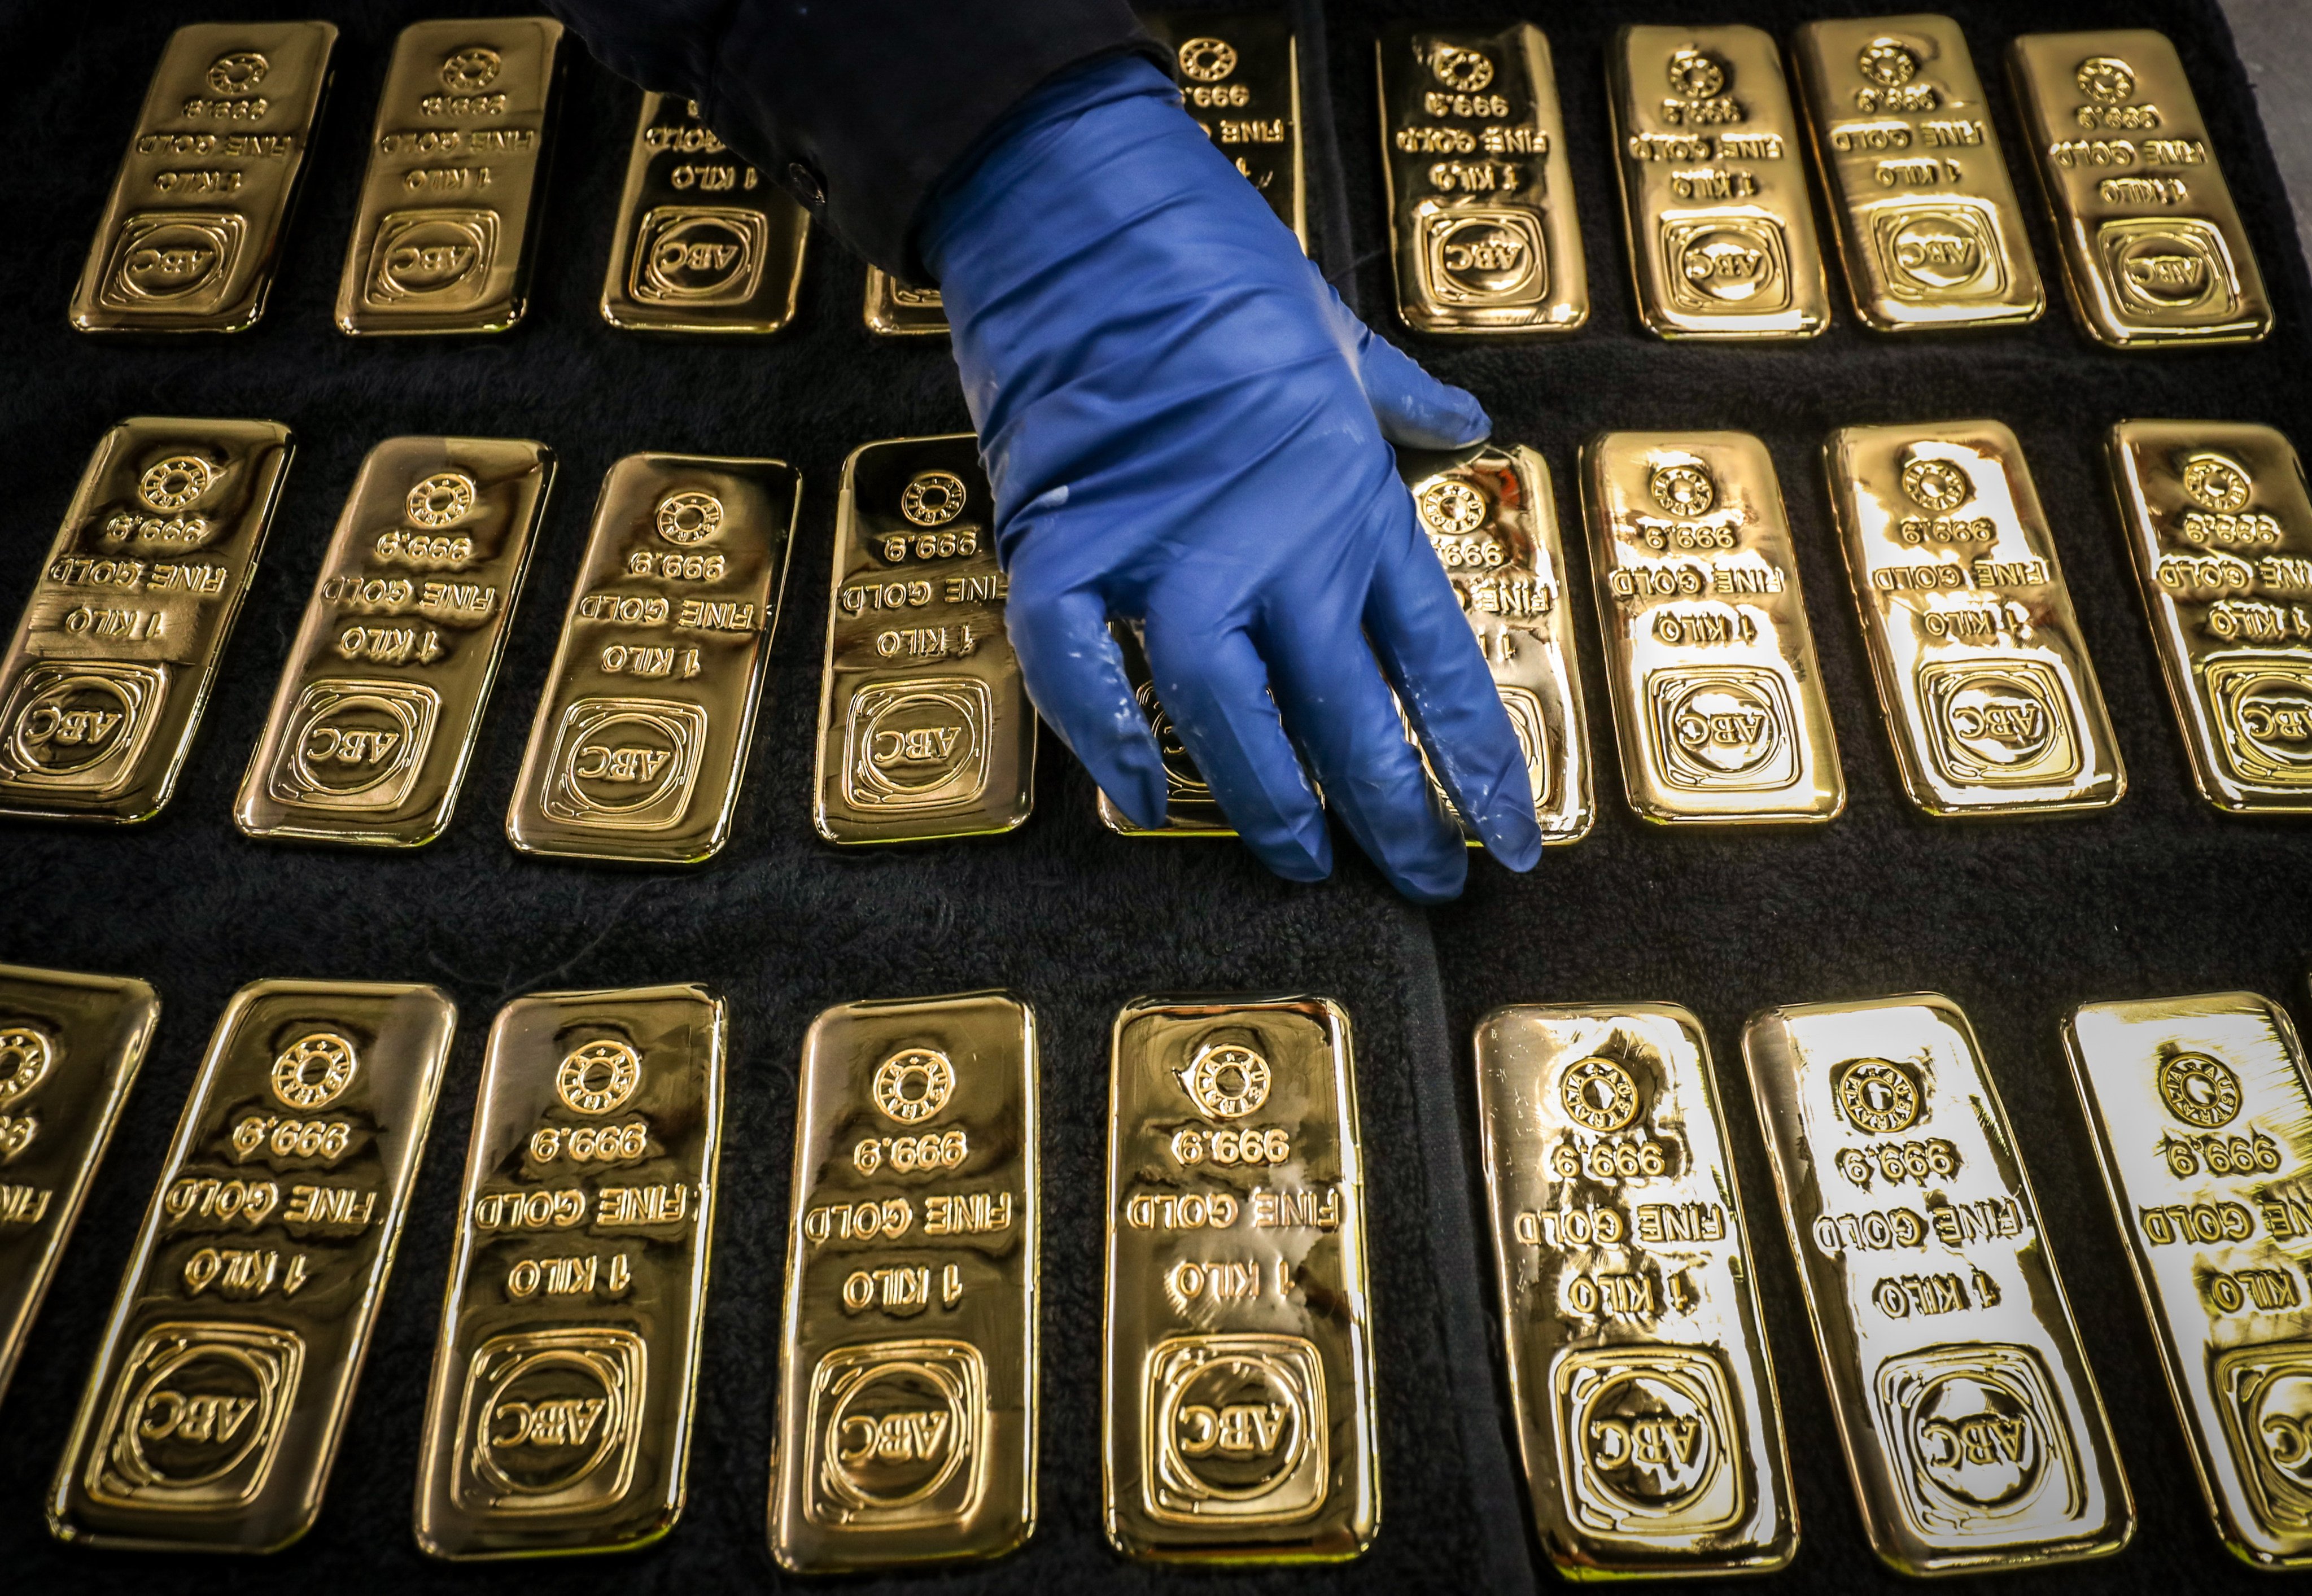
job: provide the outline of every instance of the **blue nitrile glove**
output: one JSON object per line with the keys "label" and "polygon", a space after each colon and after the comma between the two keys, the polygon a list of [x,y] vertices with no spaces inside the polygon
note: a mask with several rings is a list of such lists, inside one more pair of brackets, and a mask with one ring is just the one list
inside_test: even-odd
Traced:
{"label": "blue nitrile glove", "polygon": [[1154,687],[1185,745],[1246,843],[1280,875],[1315,881],[1332,868],[1326,819],[1297,743],[1330,806],[1403,893],[1424,901],[1457,896],[1467,873],[1465,840],[1437,808],[1388,691],[1392,682],[1443,784],[1488,847],[1512,869],[1530,869],[1541,847],[1523,753],[1446,574],[1421,531],[1388,442],[1444,449],[1483,439],[1491,423],[1470,394],[1439,383],[1350,313],[1252,187],[1181,108],[1178,90],[1146,61],[1125,57],[1082,69],[1038,91],[925,206],[918,242],[941,283],[958,364],[995,495],[999,550],[1010,577],[1007,625],[1035,704],[1111,796],[1142,826],[1163,824],[1167,788],[1158,750],[1108,629],[1109,618],[1143,619]]}

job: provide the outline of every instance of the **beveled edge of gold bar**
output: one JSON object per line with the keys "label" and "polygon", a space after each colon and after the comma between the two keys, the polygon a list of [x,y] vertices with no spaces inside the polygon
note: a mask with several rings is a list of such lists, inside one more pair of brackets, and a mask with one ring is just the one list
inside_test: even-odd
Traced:
{"label": "beveled edge of gold bar", "polygon": [[942,307],[935,316],[929,306],[904,306],[896,300],[896,283],[883,268],[871,264],[866,267],[862,320],[868,329],[878,336],[915,337],[945,336],[951,330]]}

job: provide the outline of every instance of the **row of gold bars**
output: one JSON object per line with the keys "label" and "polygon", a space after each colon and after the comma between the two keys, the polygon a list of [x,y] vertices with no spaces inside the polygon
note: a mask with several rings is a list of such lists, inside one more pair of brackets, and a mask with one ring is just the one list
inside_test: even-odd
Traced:
{"label": "row of gold bars", "polygon": [[[1808,338],[1829,326],[1830,302],[1800,145],[1811,141],[1858,319],[1884,332],[2022,325],[2042,314],[2046,295],[1966,39],[1951,18],[1931,14],[1819,21],[1798,29],[1791,49],[1806,114],[1802,131],[1774,39],[1752,26],[1624,27],[1607,52],[1616,158],[1641,320],[1665,338]],[[2273,310],[2179,57],[2162,33],[2109,30],[2018,37],[2009,53],[2014,88],[2079,322],[2099,343],[2130,348],[2254,341],[2270,330]],[[399,35],[380,101],[335,313],[346,334],[486,333],[508,329],[523,317],[565,39],[551,18],[424,21]],[[1499,31],[1398,24],[1377,41],[1383,149],[1399,314],[1410,328],[1441,333],[1561,334],[1585,323],[1590,303],[1554,66],[1542,31],[1524,22]],[[166,48],[71,305],[74,324],[93,332],[232,331],[260,318],[328,75],[336,28],[311,22],[188,24]],[[679,96],[644,95],[600,308],[615,327],[689,333],[771,333],[794,317],[810,216],[788,191],[823,192],[819,176],[799,164],[773,180],[716,136]],[[1306,244],[1297,41],[1280,12],[1153,12],[1143,19],[1177,59],[1186,107]],[[869,269],[864,316],[879,333],[937,333],[946,326],[939,294]]]}

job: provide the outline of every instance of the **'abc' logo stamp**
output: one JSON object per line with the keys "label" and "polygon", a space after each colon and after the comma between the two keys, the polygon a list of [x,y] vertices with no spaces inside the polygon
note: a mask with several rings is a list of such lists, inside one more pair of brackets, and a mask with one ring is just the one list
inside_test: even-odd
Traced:
{"label": "'abc' logo stamp", "polygon": [[684,816],[702,756],[707,724],[706,710],[692,703],[644,698],[603,697],[577,700],[566,708],[547,772],[542,807],[555,820],[594,827],[631,830],[661,830],[678,824]]}
{"label": "'abc' logo stamp", "polygon": [[1433,300],[1448,305],[1511,306],[1531,304],[1546,297],[1549,283],[1546,247],[1537,217],[1526,211],[1473,207],[1436,213],[1424,217],[1421,228],[1422,286]]}
{"label": "'abc' logo stamp", "polygon": [[91,661],[39,662],[23,671],[0,708],[0,789],[66,793],[100,799],[123,790],[132,782],[166,694],[167,669],[164,665]]}
{"label": "'abc' logo stamp", "polygon": [[1621,1536],[1694,1536],[1726,1528],[1738,1521],[1747,1506],[1733,1408],[1723,1371],[1714,1356],[1702,1348],[1638,1345],[1568,1351],[1558,1363],[1554,1378],[1559,1416],[1561,1479],[1570,1518],[1590,1532]]}
{"label": "'abc' logo stamp", "polygon": [[2057,1539],[2085,1510],[2084,1488],[2068,1425],[2056,1404],[2038,1354],[2028,1347],[2003,1343],[1932,1347],[1889,1358],[1879,1365],[1874,1381],[1878,1415],[1901,1509],[1922,1538],[1946,1544],[2010,1539],[2025,1524],[2036,1539]]}
{"label": "'abc' logo stamp", "polygon": [[250,1503],[261,1492],[275,1460],[302,1372],[303,1342],[295,1333],[241,1323],[180,1322],[154,1325],[138,1337],[116,1378],[83,1481],[92,1498],[110,1507],[225,1510]]}
{"label": "'abc' logo stamp", "polygon": [[500,1335],[483,1342],[473,1354],[460,1405],[453,1495],[469,1512],[508,1514],[557,1513],[607,1506],[622,1499],[632,1486],[639,1452],[647,1352],[644,1339],[630,1331],[608,1328],[581,1328]]}
{"label": "'abc' logo stamp", "polygon": [[806,1431],[805,1516],[810,1522],[830,1529],[889,1531],[960,1524],[976,1510],[986,1486],[986,1370],[979,1349],[963,1341],[927,1338],[888,1341],[838,1348],[823,1355],[812,1376]]}
{"label": "'abc' logo stamp", "polygon": [[1666,667],[1648,674],[1644,693],[1657,771],[1666,785],[1682,789],[1720,792],[1780,789],[1797,780],[1800,773],[1786,686],[1779,674],[1760,666]]}
{"label": "'abc' logo stamp", "polygon": [[2069,780],[2080,771],[2080,757],[2064,686],[2046,662],[2027,660],[1939,660],[1922,663],[1918,671],[1919,693],[1929,732],[1928,746],[1941,776],[1957,784],[1995,786],[2042,785]]}
{"label": "'abc' logo stamp", "polygon": [[1329,1486],[1329,1433],[1321,1355],[1314,1345],[1301,1337],[1275,1334],[1214,1334],[1168,1337],[1147,1354],[1142,1407],[1143,1506],[1152,1518],[1164,1522],[1245,1527],[1293,1523],[1321,1510]]}
{"label": "'abc' logo stamp", "polygon": [[478,303],[487,286],[498,244],[499,219],[494,211],[442,209],[390,213],[380,221],[373,241],[365,295],[372,305],[384,309],[407,305],[427,309],[455,309]]}
{"label": "'abc' logo stamp", "polygon": [[293,710],[267,785],[276,801],[305,808],[390,811],[405,802],[425,759],[439,715],[439,695],[429,686],[383,681],[329,680],[307,684]]}
{"label": "'abc' logo stamp", "polygon": [[846,721],[843,797],[852,808],[882,812],[944,811],[976,803],[985,792],[989,778],[989,730],[993,711],[993,697],[986,682],[968,677],[865,684],[854,695]]}
{"label": "'abc' logo stamp", "polygon": [[144,212],[123,219],[99,296],[105,304],[117,309],[162,310],[200,314],[219,308],[229,292],[246,228],[242,216],[232,212]]}
{"label": "'abc' logo stamp", "polygon": [[635,299],[647,303],[711,305],[741,303],[752,296],[759,284],[766,250],[766,219],[761,211],[734,207],[671,206],[656,207],[644,214],[638,225],[629,288]]}

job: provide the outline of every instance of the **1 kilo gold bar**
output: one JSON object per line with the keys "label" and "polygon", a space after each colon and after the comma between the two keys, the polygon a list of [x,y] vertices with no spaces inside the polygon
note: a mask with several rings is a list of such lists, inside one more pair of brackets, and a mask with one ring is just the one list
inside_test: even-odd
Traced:
{"label": "1 kilo gold bar", "polygon": [[727,842],[764,681],[801,493],[799,474],[780,461],[640,453],[621,459],[605,478],[589,541],[506,820],[507,837],[523,853],[661,864],[704,863]]}
{"label": "1 kilo gold bar", "polygon": [[1866,325],[1883,332],[2017,325],[2036,320],[2044,310],[2045,294],[2007,167],[1965,36],[1952,19],[1937,13],[1814,21],[1798,29],[1791,47],[1817,161],[1838,224],[1836,236],[1856,313]]}
{"label": "1 kilo gold bar", "polygon": [[264,313],[287,218],[298,192],[311,135],[331,75],[329,63],[338,29],[327,22],[192,23],[174,31],[162,52],[71,303],[72,324],[85,332],[237,332],[253,326]]}
{"label": "1 kilo gold bar", "polygon": [[1105,1517],[1109,1541],[1136,1560],[1229,1565],[1341,1562],[1362,1555],[1379,1530],[1379,1496],[1362,1170],[1348,1016],[1336,1002],[1316,996],[1142,997],[1121,1011],[1115,1024],[1110,1102],[1104,1427]]}
{"label": "1 kilo gold bar", "polygon": [[1797,1005],[1764,1011],[1745,1026],[1743,1047],[1786,1225],[1871,1548],[1895,1571],[1913,1575],[2036,1567],[2110,1555],[2128,1543],[2135,1518],[2105,1411],[2055,1268],[2006,1115],[1966,1016],[1941,995],[1918,994],[1862,1002]]}
{"label": "1 kilo gold bar", "polygon": [[2172,41],[2145,29],[2020,35],[2010,47],[2010,66],[2041,190],[2052,215],[2074,311],[2088,334],[2106,346],[2127,348],[2257,341],[2270,331],[2274,315],[2247,236],[2209,140],[2207,129]]}
{"label": "1 kilo gold bar", "polygon": [[473,1560],[638,1549],[671,1530],[682,1508],[718,1174],[727,1032],[725,1005],[699,987],[687,986],[538,995],[508,1003],[491,1026],[461,1195],[460,1221],[433,1369],[415,1512],[415,1537],[429,1557]]}
{"label": "1 kilo gold bar", "polygon": [[108,1548],[257,1553],[277,1551],[302,1537],[317,1515],[384,1290],[456,1022],[451,1000],[431,986],[273,980],[243,987],[220,1019],[135,1248],[48,1504],[50,1528],[60,1539]]}
{"label": "1 kilo gold bar", "polygon": [[1679,1006],[1639,1003],[1607,1006],[1511,1005],[1487,1014],[1476,1029],[1477,1101],[1511,1399],[1537,1525],[1550,1562],[1568,1579],[1596,1579],[1774,1571],[1790,1562],[1799,1538],[1779,1403],[1755,1291],[1755,1267],[1703,1027]]}
{"label": "1 kilo gold bar", "polygon": [[1850,583],[1904,784],[1914,804],[1933,816],[2044,814],[2106,808],[2123,797],[2127,782],[2109,718],[2070,599],[2054,538],[2014,433],[1996,421],[1968,421],[1926,426],[1848,427],[1832,434],[1824,454]]}
{"label": "1 kilo gold bar", "polygon": [[1109,830],[1124,837],[1227,837],[1238,835],[1183,742],[1156,692],[1146,655],[1143,626],[1136,621],[1111,621],[1110,627],[1123,658],[1125,673],[1157,742],[1167,788],[1166,824],[1159,828],[1140,827],[1102,790],[1098,794],[1099,819]]}
{"label": "1 kilo gold bar", "polygon": [[799,1574],[855,1572],[1004,1555],[1028,1540],[1037,1521],[1038,1223],[1037,1034],[1031,1009],[1005,992],[849,1004],[822,1012],[806,1038],[797,1127],[781,1368],[780,1428],[768,1512],[769,1545],[781,1567]]}

